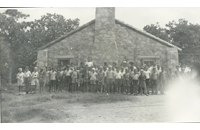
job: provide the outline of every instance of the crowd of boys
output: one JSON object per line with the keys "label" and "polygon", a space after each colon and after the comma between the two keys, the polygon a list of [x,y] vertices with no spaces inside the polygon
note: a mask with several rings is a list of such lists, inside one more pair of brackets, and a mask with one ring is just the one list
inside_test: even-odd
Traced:
{"label": "crowd of boys", "polygon": [[91,92],[96,93],[96,92],[109,94],[110,93],[121,93],[131,95],[141,95],[145,94],[147,96],[150,94],[158,94],[158,91],[160,91],[160,94],[165,94],[165,89],[167,85],[179,75],[180,72],[177,66],[177,71],[173,71],[170,69],[166,71],[164,67],[161,67],[155,63],[145,65],[142,59],[139,66],[135,66],[133,62],[126,63],[128,62],[124,61],[119,67],[115,62],[111,65],[109,65],[105,62],[103,66],[99,66],[95,65],[90,61],[85,63],[81,63],[80,66],[75,66],[71,64],[67,66],[64,66],[57,68],[46,67],[46,69],[40,69],[39,73],[36,66],[32,74],[26,66],[24,73],[20,67],[17,75],[19,91],[20,92],[22,91],[22,87],[25,87],[26,94],[32,93],[36,93],[37,86],[39,86],[39,92],[69,92],[73,93],[79,91],[84,93],[87,92]]}

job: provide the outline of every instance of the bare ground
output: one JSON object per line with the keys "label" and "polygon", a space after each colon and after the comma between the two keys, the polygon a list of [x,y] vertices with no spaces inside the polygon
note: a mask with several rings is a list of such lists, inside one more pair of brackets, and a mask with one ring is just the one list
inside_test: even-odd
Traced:
{"label": "bare ground", "polygon": [[59,123],[110,123],[121,122],[126,123],[131,122],[170,122],[167,112],[166,99],[166,95],[135,96],[126,95],[120,94],[110,94],[108,95],[100,93],[92,94],[94,93],[78,93],[78,92],[74,94],[61,92],[51,93],[41,93],[25,95],[17,95],[17,88],[5,91],[1,91],[2,103],[1,105],[2,109],[2,123],[13,122],[42,123],[46,122]]}

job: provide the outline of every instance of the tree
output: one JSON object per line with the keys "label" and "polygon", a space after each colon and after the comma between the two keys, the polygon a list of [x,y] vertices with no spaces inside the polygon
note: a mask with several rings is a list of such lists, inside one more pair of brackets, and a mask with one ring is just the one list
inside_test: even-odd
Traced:
{"label": "tree", "polygon": [[151,24],[151,26],[148,25],[143,28],[144,30],[145,31],[162,39],[181,48],[182,50],[183,51],[179,52],[179,63],[189,65],[195,60],[200,63],[200,58],[199,60],[200,54],[200,25],[196,24],[195,25],[188,22],[188,21],[184,19],[180,19],[179,18],[178,23],[174,21],[170,21],[166,26],[165,28],[161,28],[158,24],[157,22],[154,26],[154,24]]}
{"label": "tree", "polygon": [[[0,42],[3,43],[2,41],[4,41],[4,43],[8,44],[8,48],[12,51],[10,51],[10,56],[12,59],[14,64],[11,65],[16,72],[18,67],[23,67],[33,65],[37,58],[36,49],[46,44],[67,33],[75,29],[79,26],[79,20],[78,18],[73,20],[69,19],[66,20],[62,15],[56,14],[50,14],[48,13],[37,20],[26,22],[22,19],[26,19],[30,16],[28,14],[24,14],[15,9],[10,9],[3,12],[5,13],[0,13],[0,35],[2,39]],[[1,55],[1,57],[5,57],[3,56]],[[4,54],[6,53],[1,53]]]}

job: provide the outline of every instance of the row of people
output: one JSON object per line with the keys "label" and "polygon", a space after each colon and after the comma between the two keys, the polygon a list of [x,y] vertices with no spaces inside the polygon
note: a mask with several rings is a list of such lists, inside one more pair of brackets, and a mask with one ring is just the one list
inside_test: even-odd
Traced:
{"label": "row of people", "polygon": [[117,67],[114,63],[111,67],[104,64],[104,66],[92,66],[90,63],[90,66],[86,64],[79,67],[69,66],[64,67],[56,69],[48,67],[44,70],[42,69],[38,73],[36,66],[32,73],[28,70],[28,66],[23,73],[21,68],[18,70],[20,71],[17,76],[18,81],[19,91],[20,92],[23,85],[26,89],[26,93],[36,93],[36,86],[39,86],[39,92],[46,91],[50,92],[52,91],[56,92],[57,91],[64,91],[73,92],[77,91],[88,92],[94,92],[117,93],[132,94],[134,95],[141,94],[149,95],[151,90],[152,94],[158,94],[158,87],[162,94],[164,94],[164,90],[166,85],[169,81],[174,79],[175,74],[170,69],[168,73],[162,68],[157,65],[153,64],[148,66],[141,61],[140,67],[136,67],[133,63],[129,66],[125,66]]}

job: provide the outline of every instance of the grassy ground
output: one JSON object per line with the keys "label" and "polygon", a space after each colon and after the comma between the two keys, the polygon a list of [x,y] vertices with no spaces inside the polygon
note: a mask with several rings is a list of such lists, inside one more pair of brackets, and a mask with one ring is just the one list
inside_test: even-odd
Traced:
{"label": "grassy ground", "polygon": [[100,93],[92,94],[94,93],[82,93],[78,92],[74,94],[64,92],[48,93],[40,93],[24,95],[17,95],[17,87],[13,87],[6,91],[2,89],[2,122],[6,123],[9,122],[32,122],[30,123],[55,122],[57,123],[66,122],[113,122],[168,122],[168,116],[166,116],[166,109],[165,105],[166,99],[164,95],[156,96],[157,95],[147,96],[132,96],[120,94],[110,94],[108,95]]}

